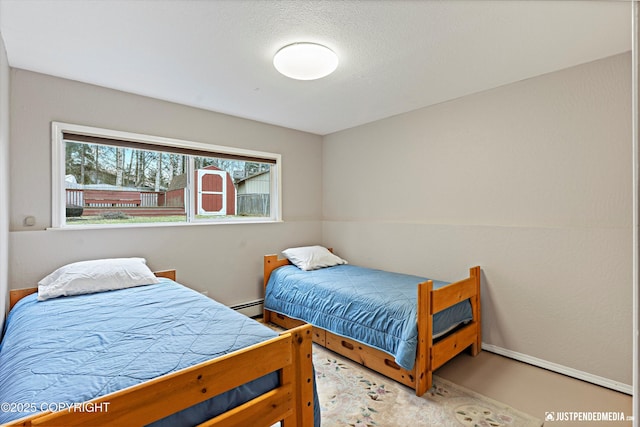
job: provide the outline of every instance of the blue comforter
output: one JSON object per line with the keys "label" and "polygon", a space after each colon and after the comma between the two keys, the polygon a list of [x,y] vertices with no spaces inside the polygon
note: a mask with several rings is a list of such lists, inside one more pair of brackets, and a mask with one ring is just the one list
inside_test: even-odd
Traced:
{"label": "blue comforter", "polygon": [[[34,293],[18,302],[7,318],[5,335],[0,346],[0,416],[1,424],[41,410],[53,409],[61,403],[82,402],[210,359],[274,337],[277,333],[253,320],[166,278],[157,284],[101,293],[59,298],[38,302]],[[159,421],[153,425],[182,426],[195,425],[278,385],[278,374],[274,373]]]}
{"label": "blue comforter", "polygon": [[[411,370],[415,362],[417,342],[417,284],[429,280],[422,277],[371,269],[350,265],[342,265],[304,272],[291,264],[273,270],[268,283],[265,296],[265,308],[284,315],[310,323],[339,335],[351,338],[392,355],[399,366]],[[464,322],[472,320],[471,306],[468,299],[434,315],[433,326],[433,337],[440,336]],[[444,282],[434,281],[434,290],[448,284]]]}

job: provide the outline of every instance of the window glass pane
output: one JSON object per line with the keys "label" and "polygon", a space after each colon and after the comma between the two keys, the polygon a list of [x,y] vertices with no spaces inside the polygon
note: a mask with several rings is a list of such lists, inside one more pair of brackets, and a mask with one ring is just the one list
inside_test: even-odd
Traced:
{"label": "window glass pane", "polygon": [[266,162],[171,153],[165,149],[161,151],[135,148],[87,142],[64,141],[65,155],[64,185],[66,210],[65,223],[69,225],[98,225],[119,224],[224,221],[252,219],[270,219],[275,216],[272,210],[272,182],[275,164]]}
{"label": "window glass pane", "polygon": [[97,144],[79,143],[66,141],[65,146],[65,169],[66,223],[70,225],[176,222],[186,221],[185,197],[187,156],[176,154]]}
{"label": "window glass pane", "polygon": [[194,156],[194,189],[193,208],[195,220],[222,220],[230,218],[271,218],[271,164],[238,160],[223,159],[212,157]]}

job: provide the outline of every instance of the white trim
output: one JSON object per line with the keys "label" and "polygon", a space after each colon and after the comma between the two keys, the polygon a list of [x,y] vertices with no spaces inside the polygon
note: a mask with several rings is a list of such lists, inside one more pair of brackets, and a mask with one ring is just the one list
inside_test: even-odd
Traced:
{"label": "white trim", "polygon": [[52,122],[52,212],[52,228],[59,228],[64,227],[66,215],[65,209],[66,207],[65,182],[64,184],[65,159],[63,137],[63,131],[65,127],[62,123]]}
{"label": "white trim", "polygon": [[[197,174],[198,180],[197,184],[198,188],[197,194],[198,206],[198,215],[227,215],[227,172],[223,170],[218,170],[198,169]],[[222,191],[206,191],[202,189],[203,185],[202,179],[206,175],[216,175],[220,177],[222,181]],[[206,211],[203,206],[203,195],[222,195],[222,208],[218,211]]]}
{"label": "white trim", "polygon": [[632,188],[633,208],[632,217],[633,225],[632,272],[633,276],[632,283],[633,316],[632,337],[632,381],[633,385],[632,412],[635,416],[633,422],[633,427],[638,427],[640,423],[640,396],[640,369],[639,365],[640,351],[640,342],[639,338],[640,328],[640,275],[639,257],[640,253],[640,230],[639,226],[640,218],[640,174],[639,141],[640,127],[638,116],[640,112],[640,66],[639,61],[640,49],[640,7],[635,0],[632,4],[632,108],[632,171],[633,177]]}
{"label": "white trim", "polygon": [[521,353],[490,344],[482,343],[482,349],[503,356],[522,362],[581,380],[631,395],[633,390],[633,386],[592,374],[562,365]]}
{"label": "white trim", "polygon": [[195,189],[194,175],[193,172],[195,169],[195,161],[192,155],[188,157],[186,174],[187,176],[187,184],[185,190],[185,207],[186,211],[187,223],[197,223],[196,219],[195,202],[196,198],[193,193]]}
{"label": "white trim", "polygon": [[52,124],[58,127],[61,131],[66,131],[88,136],[103,137],[118,139],[134,142],[147,143],[168,147],[187,149],[194,149],[222,154],[237,155],[243,155],[249,157],[257,157],[276,161],[280,159],[280,154],[223,146],[210,144],[143,134],[112,130],[94,127],[57,122],[52,122]]}
{"label": "white trim", "polygon": [[272,221],[282,221],[282,202],[282,193],[281,189],[282,181],[282,170],[281,155],[277,154],[278,157],[275,165],[272,165],[270,175],[271,183],[270,190],[272,194],[271,200],[273,201],[274,197],[277,202],[276,205],[270,204],[271,216]]}
{"label": "white trim", "polygon": [[63,232],[68,231],[91,230],[105,230],[137,228],[166,227],[182,227],[201,226],[218,225],[222,226],[226,225],[245,224],[262,224],[283,223],[284,221],[280,220],[276,221],[266,217],[262,220],[258,219],[236,219],[224,221],[209,221],[205,222],[196,220],[191,222],[180,222],[152,223],[154,222],[147,223],[123,224],[95,225],[68,225],[63,227],[55,228],[50,227],[45,229],[48,231],[58,231]]}

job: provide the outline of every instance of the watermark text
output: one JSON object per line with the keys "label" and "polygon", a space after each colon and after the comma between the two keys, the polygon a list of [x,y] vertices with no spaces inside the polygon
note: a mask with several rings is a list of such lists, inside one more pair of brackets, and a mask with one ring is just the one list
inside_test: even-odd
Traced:
{"label": "watermark text", "polygon": [[92,412],[90,413],[108,412],[109,408],[110,402],[83,402],[79,403],[59,402],[42,402],[38,403],[30,402],[0,402],[0,412],[9,413],[33,413],[49,411],[54,412],[62,411],[75,412]]}
{"label": "watermark text", "polygon": [[545,422],[599,422],[632,421],[634,417],[625,415],[624,412],[610,411],[553,411],[545,413]]}

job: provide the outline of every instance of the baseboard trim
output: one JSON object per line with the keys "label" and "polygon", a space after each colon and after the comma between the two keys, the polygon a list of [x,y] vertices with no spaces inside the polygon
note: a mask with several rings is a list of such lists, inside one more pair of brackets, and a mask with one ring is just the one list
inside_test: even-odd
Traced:
{"label": "baseboard trim", "polygon": [[229,307],[249,317],[255,317],[262,316],[263,312],[263,307],[264,299],[260,299],[258,300],[252,301],[245,303],[235,305]]}
{"label": "baseboard trim", "polygon": [[510,350],[497,346],[491,344],[483,343],[481,349],[535,366],[578,379],[604,387],[627,394],[633,395],[633,387],[629,385],[572,368],[551,362],[521,353]]}

